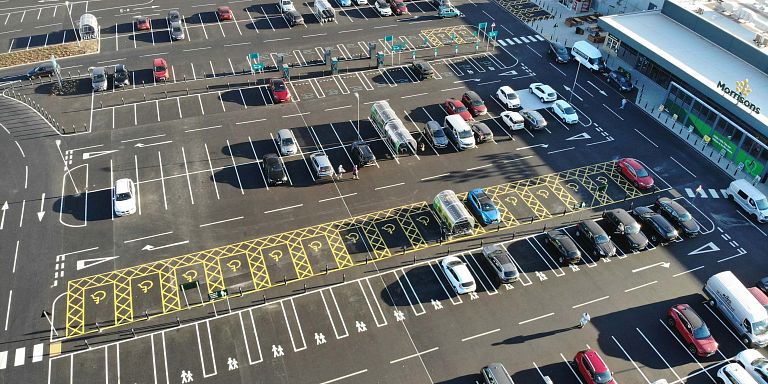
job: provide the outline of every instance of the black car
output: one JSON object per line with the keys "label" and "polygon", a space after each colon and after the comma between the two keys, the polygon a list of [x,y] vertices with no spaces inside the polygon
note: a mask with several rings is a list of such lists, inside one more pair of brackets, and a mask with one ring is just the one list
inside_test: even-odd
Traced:
{"label": "black car", "polygon": [[533,110],[523,110],[519,113],[524,119],[526,127],[535,130],[542,130],[546,128],[547,122],[543,115],[537,111]]}
{"label": "black car", "polygon": [[595,257],[608,257],[616,255],[616,247],[607,234],[595,221],[590,219],[579,222],[576,226],[576,235],[584,237],[585,239],[593,249],[592,252]]}
{"label": "black car", "polygon": [[352,143],[350,152],[354,162],[360,167],[371,165],[375,162],[375,157],[373,153],[368,144],[363,141],[358,141],[353,143]]}
{"label": "black car", "polygon": [[113,80],[114,86],[118,87],[130,85],[130,73],[124,64],[116,64],[115,69]]}
{"label": "black car", "polygon": [[614,86],[622,92],[628,92],[632,90],[633,86],[630,80],[623,71],[613,70],[606,76],[606,81]]}
{"label": "black car", "polygon": [[429,79],[435,77],[434,71],[430,65],[426,62],[421,60],[417,60],[412,63],[411,67],[419,76],[421,80]]}
{"label": "black car", "polygon": [[285,11],[284,16],[289,24],[289,25],[294,26],[302,25],[306,24],[301,13],[294,9],[294,10]]}
{"label": "black car", "polygon": [[658,211],[669,220],[678,226],[683,230],[684,234],[690,237],[694,237],[699,234],[701,230],[698,224],[684,207],[675,201],[666,197],[661,197],[656,200],[655,205]]}
{"label": "black car", "polygon": [[38,77],[47,76],[51,76],[54,72],[54,66],[50,63],[45,63],[37,66],[29,70],[26,74],[27,78],[31,80]]}
{"label": "black car", "polygon": [[284,184],[288,180],[284,169],[277,155],[278,154],[271,153],[263,156],[262,163],[263,168],[268,184],[273,185]]}
{"label": "black car", "polygon": [[640,206],[633,209],[632,213],[645,227],[651,231],[651,240],[655,242],[667,243],[679,238],[678,232],[674,226],[661,215],[646,207]]}
{"label": "black car", "polygon": [[756,283],[756,287],[763,291],[764,293],[768,294],[768,277],[765,277],[761,279]]}
{"label": "black car", "polygon": [[640,250],[645,249],[648,245],[648,239],[641,231],[641,226],[630,214],[623,209],[618,208],[610,210],[604,212],[602,216],[606,226],[610,232],[622,235],[632,250]]}
{"label": "black car", "polygon": [[493,134],[489,127],[484,123],[480,122],[476,122],[471,125],[471,129],[473,132],[477,144],[487,142],[493,140]]}
{"label": "black car", "polygon": [[571,56],[567,48],[563,44],[556,42],[551,42],[548,53],[550,57],[558,63],[566,63],[571,60]]}
{"label": "black car", "polygon": [[579,249],[570,237],[562,230],[553,230],[546,233],[546,240],[558,250],[559,254],[558,261],[562,264],[576,264],[580,262],[581,258],[581,254]]}

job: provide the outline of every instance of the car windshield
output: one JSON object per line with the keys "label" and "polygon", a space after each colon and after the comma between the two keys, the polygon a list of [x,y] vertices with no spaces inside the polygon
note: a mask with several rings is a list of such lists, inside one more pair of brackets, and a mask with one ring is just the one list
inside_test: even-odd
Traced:
{"label": "car windshield", "polygon": [[504,277],[507,278],[512,278],[516,276],[517,275],[516,271],[508,271],[504,272]]}
{"label": "car windshield", "polygon": [[636,169],[635,168],[635,172],[638,177],[648,177],[649,175],[647,171],[644,168],[640,167]]}
{"label": "car windshield", "polygon": [[703,326],[693,329],[693,337],[700,340],[709,338],[711,335],[709,329],[705,325],[701,325]]}
{"label": "car windshield", "polygon": [[466,112],[467,110],[467,108],[463,105],[456,107],[455,110],[456,113]]}
{"label": "car windshield", "polygon": [[460,138],[464,139],[473,137],[473,134],[471,130],[463,130],[458,132],[459,138]]}
{"label": "car windshield", "polygon": [[328,173],[332,171],[330,166],[321,166],[320,168],[320,172],[323,173]]}
{"label": "car windshield", "polygon": [[469,282],[465,282],[461,283],[461,286],[464,288],[469,288],[473,286],[474,285],[473,282],[467,281]]}
{"label": "car windshield", "polygon": [[628,234],[636,234],[640,232],[640,230],[641,226],[637,223],[636,222],[625,226],[625,233]]}
{"label": "car windshield", "polygon": [[294,142],[292,138],[285,138],[284,140],[283,138],[281,145],[284,146],[290,146],[294,145]]}
{"label": "car windshield", "polygon": [[692,218],[692,216],[687,212],[682,212],[677,214],[681,222],[685,222],[691,220]]}
{"label": "car windshield", "polygon": [[434,137],[445,137],[445,134],[443,130],[442,129],[438,129],[433,131],[432,132]]}
{"label": "car windshield", "polygon": [[768,368],[768,360],[762,357],[760,357],[750,362],[752,363],[749,364],[758,369],[764,369]]}
{"label": "car windshield", "polygon": [[102,74],[98,74],[94,75],[94,81],[99,82],[103,81],[104,79],[104,75]]}
{"label": "car windshield", "polygon": [[556,52],[560,55],[568,56],[568,52],[566,48],[564,47],[556,47]]}
{"label": "car windshield", "polygon": [[462,262],[457,260],[455,260],[447,263],[447,266],[451,268],[458,266],[462,264]]}
{"label": "car windshield", "polygon": [[613,380],[612,379],[610,372],[604,372],[600,373],[596,373],[594,378],[595,383],[599,383],[601,384],[605,383],[609,383]]}
{"label": "car windshield", "polygon": [[606,234],[600,234],[595,237],[595,240],[598,245],[599,244],[607,243],[610,239],[609,238]]}
{"label": "car windshield", "polygon": [[118,193],[116,196],[116,201],[124,201],[129,200],[131,199],[131,195],[129,192],[125,192],[123,193]]}
{"label": "car windshield", "polygon": [[172,30],[174,34],[175,33],[181,33],[181,28],[177,26],[174,26]]}
{"label": "car windshield", "polygon": [[768,331],[768,320],[764,320],[752,323],[753,334],[758,335],[758,336],[766,334]]}
{"label": "car windshield", "polygon": [[568,106],[563,109],[564,113],[567,114],[572,115],[570,114],[575,114],[575,110],[572,107]]}
{"label": "car windshield", "polygon": [[162,72],[166,70],[166,67],[164,66],[155,66],[155,72]]}
{"label": "car windshield", "polygon": [[768,210],[768,200],[765,199],[761,199],[756,201],[756,207],[760,210]]}
{"label": "car windshield", "polygon": [[279,163],[280,162],[274,161],[276,162],[271,162],[268,164],[268,168],[270,172],[277,172],[281,171],[281,167]]}
{"label": "car windshield", "polygon": [[556,97],[556,94],[553,92],[549,92],[545,94],[547,95],[547,97],[551,98]]}
{"label": "car windshield", "polygon": [[279,82],[273,82],[273,89],[276,91],[284,91],[285,89],[285,84],[281,81],[277,81]]}
{"label": "car windshield", "polygon": [[482,210],[487,212],[488,211],[492,211],[496,209],[496,208],[488,196],[484,194],[478,196],[478,200]]}
{"label": "car windshield", "polygon": [[669,238],[674,238],[678,236],[678,234],[676,230],[674,230],[666,232],[666,237]]}
{"label": "car windshield", "polygon": [[507,98],[510,100],[515,100],[519,99],[518,95],[514,92],[507,94]]}
{"label": "car windshield", "polygon": [[474,106],[483,106],[484,104],[485,103],[481,100],[474,100],[470,103]]}

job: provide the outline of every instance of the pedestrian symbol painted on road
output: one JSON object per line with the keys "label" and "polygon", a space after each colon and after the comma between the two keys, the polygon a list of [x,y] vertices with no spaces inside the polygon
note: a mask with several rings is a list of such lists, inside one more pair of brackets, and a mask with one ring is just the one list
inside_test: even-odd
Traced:
{"label": "pedestrian symbol painted on road", "polygon": [[442,303],[440,301],[433,299],[432,298],[431,303],[432,303],[435,310],[442,309],[443,307]]}
{"label": "pedestrian symbol painted on road", "polygon": [[229,370],[231,371],[239,368],[237,360],[231,357],[229,357],[227,361],[228,367]]}
{"label": "pedestrian symbol painted on road", "polygon": [[479,298],[478,294],[475,292],[470,292],[470,298],[471,300],[475,300]]}
{"label": "pedestrian symbol painted on road", "polygon": [[181,383],[184,384],[188,383],[193,382],[193,375],[191,371],[186,371],[182,370],[181,375],[181,379],[182,379]]}
{"label": "pedestrian symbol painted on road", "polygon": [[282,346],[280,345],[272,345],[273,358],[274,357],[284,356],[284,351]]}
{"label": "pedestrian symbol painted on road", "polygon": [[396,316],[396,321],[401,322],[404,320],[405,316],[403,312],[399,310],[395,310],[394,312],[395,318]]}
{"label": "pedestrian symbol painted on road", "polygon": [[324,335],[321,333],[315,333],[314,336],[317,345],[323,344],[326,343],[326,339]]}
{"label": "pedestrian symbol painted on road", "polygon": [[358,333],[365,332],[367,329],[367,327],[364,322],[360,321],[356,321],[355,326],[356,324],[357,331]]}
{"label": "pedestrian symbol painted on road", "polygon": [[547,276],[542,272],[540,271],[536,271],[536,274],[537,276],[540,280],[541,281],[547,280]]}

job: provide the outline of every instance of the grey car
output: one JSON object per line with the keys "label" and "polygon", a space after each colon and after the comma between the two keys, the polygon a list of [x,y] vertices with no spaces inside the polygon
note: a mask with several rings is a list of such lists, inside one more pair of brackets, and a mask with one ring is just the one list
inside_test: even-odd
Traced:
{"label": "grey car", "polygon": [[543,115],[537,111],[533,110],[523,110],[519,112],[525,121],[525,126],[534,130],[544,130],[547,126],[547,122]]}
{"label": "grey car", "polygon": [[430,65],[426,62],[421,60],[417,60],[412,63],[412,68],[419,76],[421,80],[423,80],[436,77],[434,71]]}
{"label": "grey car", "polygon": [[294,9],[293,10],[289,10],[284,13],[284,16],[289,24],[292,26],[304,25],[305,23],[304,19],[301,13]]}
{"label": "grey car", "polygon": [[445,148],[448,146],[449,142],[448,138],[445,133],[442,126],[437,122],[432,120],[427,122],[425,128],[425,132],[431,141],[433,146],[436,148]]}
{"label": "grey car", "polygon": [[475,141],[479,144],[480,143],[484,143],[493,140],[493,134],[490,128],[485,123],[481,122],[475,122],[471,124],[471,128],[475,137]]}
{"label": "grey car", "polygon": [[170,23],[170,33],[173,40],[184,40],[185,38],[185,34],[182,25],[181,21],[175,21]]}
{"label": "grey car", "polygon": [[168,13],[168,19],[169,23],[180,22],[181,20],[181,15],[179,10],[177,9],[170,9]]}
{"label": "grey car", "polygon": [[626,211],[623,209],[617,208],[611,210],[605,211],[602,216],[609,231],[622,235],[631,249],[636,250],[641,250],[646,248],[649,243],[647,237],[642,233],[640,224]]}
{"label": "grey car", "polygon": [[584,238],[587,243],[591,246],[593,255],[597,258],[615,256],[617,251],[615,244],[611,240],[605,231],[600,227],[598,223],[591,219],[580,222],[576,225],[577,230],[576,235]]}
{"label": "grey car", "polygon": [[519,280],[519,272],[509,253],[502,244],[492,244],[483,246],[482,252],[484,257],[488,261],[499,280],[503,283],[510,283]]}

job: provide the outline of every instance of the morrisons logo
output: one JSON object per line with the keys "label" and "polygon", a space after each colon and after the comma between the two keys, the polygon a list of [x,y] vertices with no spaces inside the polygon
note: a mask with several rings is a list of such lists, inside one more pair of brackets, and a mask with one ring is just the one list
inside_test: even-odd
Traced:
{"label": "morrisons logo", "polygon": [[742,104],[753,112],[760,114],[760,108],[745,98],[753,91],[750,87],[747,79],[744,80],[736,82],[736,89],[731,89],[725,84],[720,81],[718,81],[717,87],[726,94],[737,101],[738,103]]}

